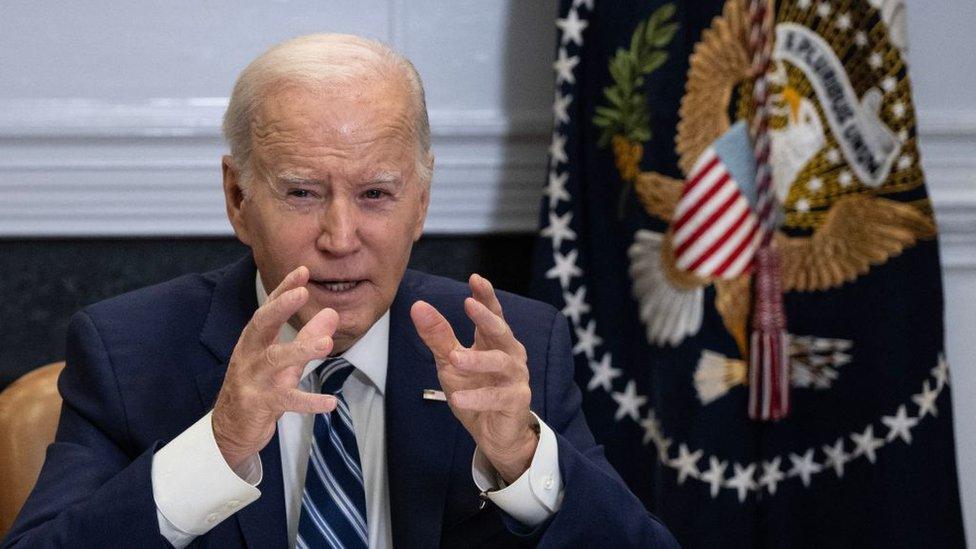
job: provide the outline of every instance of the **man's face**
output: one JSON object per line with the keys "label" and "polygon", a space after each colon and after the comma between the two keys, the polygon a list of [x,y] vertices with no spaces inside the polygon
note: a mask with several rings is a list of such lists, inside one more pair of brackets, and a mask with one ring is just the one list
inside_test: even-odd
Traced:
{"label": "man's face", "polygon": [[309,300],[291,321],[298,328],[327,306],[339,312],[340,324],[335,336],[336,352],[347,350],[390,307],[406,267],[413,242],[421,235],[429,198],[428,189],[417,173],[417,148],[413,115],[404,83],[388,80],[325,90],[288,86],[271,93],[255,114],[252,129],[251,178],[247,193],[241,194],[239,175],[225,156],[224,185],[229,217],[239,238],[252,248],[266,290],[270,293],[290,271],[304,264],[310,271]]}

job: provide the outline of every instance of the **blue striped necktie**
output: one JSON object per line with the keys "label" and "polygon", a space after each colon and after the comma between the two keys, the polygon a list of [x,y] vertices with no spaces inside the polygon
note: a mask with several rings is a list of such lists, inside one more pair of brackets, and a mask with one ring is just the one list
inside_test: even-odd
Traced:
{"label": "blue striped necktie", "polygon": [[327,359],[316,371],[322,382],[321,393],[336,395],[339,404],[333,413],[315,415],[310,455],[303,494],[297,541],[297,548],[367,548],[368,540],[364,484],[357,443],[348,406],[342,392],[342,386],[354,367],[342,357]]}

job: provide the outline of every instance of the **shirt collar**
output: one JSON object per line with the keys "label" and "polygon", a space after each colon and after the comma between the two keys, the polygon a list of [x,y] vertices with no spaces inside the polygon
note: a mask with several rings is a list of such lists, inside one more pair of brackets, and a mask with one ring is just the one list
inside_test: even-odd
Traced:
{"label": "shirt collar", "polygon": [[[381,394],[385,394],[385,385],[388,360],[390,314],[388,309],[369,329],[366,333],[341,355],[359,371],[363,373]],[[287,322],[282,325],[278,338],[282,342],[292,342],[297,335],[297,330]],[[255,284],[258,306],[262,306],[267,300],[268,296],[261,279],[260,272],[256,273]],[[306,377],[321,364],[324,360],[313,360],[306,365],[303,371],[302,378]]]}

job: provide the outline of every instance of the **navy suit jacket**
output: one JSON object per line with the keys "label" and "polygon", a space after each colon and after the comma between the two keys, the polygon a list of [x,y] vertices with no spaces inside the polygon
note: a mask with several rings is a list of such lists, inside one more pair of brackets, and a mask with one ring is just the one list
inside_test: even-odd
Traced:
{"label": "navy suit jacket", "polygon": [[[159,532],[150,474],[153,453],[211,410],[237,338],[256,309],[254,260],[249,257],[210,274],[186,276],[95,304],[74,315],[69,326],[65,368],[58,383],[64,401],[55,442],[49,448],[39,480],[2,547],[169,547]],[[463,345],[471,344],[474,328],[463,312],[463,300],[470,292],[465,284],[407,270],[392,306],[385,404],[392,539],[397,547],[548,546],[677,546],[665,527],[647,512],[612,469],[588,429],[580,407],[581,395],[573,380],[569,333],[565,319],[552,307],[500,291],[499,298],[514,333],[527,349],[534,411],[557,433],[559,462],[566,492],[560,512],[530,533],[521,531],[513,520],[491,504],[483,507],[470,472],[475,443],[444,402],[422,400],[422,389],[439,387],[432,355],[419,338],[409,318],[409,308],[418,298],[430,302],[448,318]],[[264,471],[260,498],[193,542],[196,547],[286,547],[286,522],[278,436],[260,453]]]}

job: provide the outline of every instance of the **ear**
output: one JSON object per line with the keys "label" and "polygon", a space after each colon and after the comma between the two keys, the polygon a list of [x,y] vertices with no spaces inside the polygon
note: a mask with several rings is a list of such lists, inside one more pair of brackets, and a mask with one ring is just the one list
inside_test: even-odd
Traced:
{"label": "ear", "polygon": [[222,159],[223,186],[227,215],[237,237],[245,245],[250,245],[250,239],[246,219],[243,210],[246,200],[243,188],[241,186],[241,175],[232,156],[224,155]]}
{"label": "ear", "polygon": [[430,189],[432,181],[434,162],[434,158],[433,154],[428,152],[426,160],[427,171],[431,176],[430,180],[425,182],[421,181],[420,200],[413,237],[415,243],[422,235],[428,209],[430,196]]}

